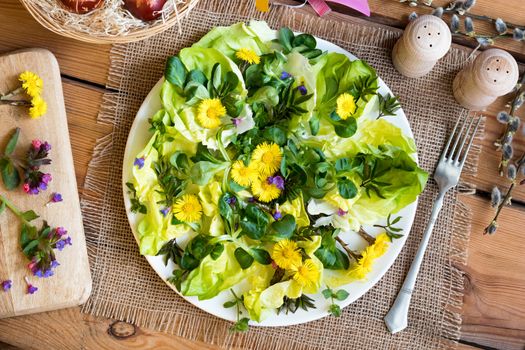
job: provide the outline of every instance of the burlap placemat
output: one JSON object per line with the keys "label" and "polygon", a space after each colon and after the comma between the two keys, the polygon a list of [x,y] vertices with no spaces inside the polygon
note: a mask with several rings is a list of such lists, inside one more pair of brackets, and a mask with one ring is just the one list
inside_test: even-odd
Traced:
{"label": "burlap placemat", "polygon": [[[298,326],[275,328],[252,327],[248,334],[236,335],[228,333],[229,323],[201,311],[184,300],[167,287],[140,254],[126,219],[121,190],[121,167],[127,135],[136,113],[146,95],[162,75],[166,57],[193,43],[213,27],[263,17],[274,28],[288,26],[297,31],[308,32],[337,44],[370,63],[400,99],[416,138],[421,166],[428,171],[433,171],[448,132],[458,117],[467,115],[451,95],[453,78],[468,54],[453,48],[430,74],[420,79],[405,79],[397,73],[391,63],[390,52],[399,34],[388,30],[329,21],[278,8],[265,15],[254,12],[252,0],[202,0],[183,23],[183,34],[179,35],[176,28],[142,42],[114,46],[108,87],[119,92],[106,94],[99,122],[113,124],[113,133],[99,142],[89,167],[82,203],[94,285],[92,296],[83,308],[83,312],[133,322],[137,325],[223,346],[253,349],[433,349],[454,346],[460,334],[463,277],[454,266],[465,262],[470,220],[468,209],[458,201],[458,191],[447,196],[418,279],[410,311],[410,327],[395,336],[387,332],[383,320],[405,276],[426,224],[437,188],[432,180],[420,200],[416,219],[405,247],[394,265],[378,284],[364,296],[344,310],[342,318],[327,317],[321,320]],[[479,149],[474,148],[467,171],[473,173]]]}

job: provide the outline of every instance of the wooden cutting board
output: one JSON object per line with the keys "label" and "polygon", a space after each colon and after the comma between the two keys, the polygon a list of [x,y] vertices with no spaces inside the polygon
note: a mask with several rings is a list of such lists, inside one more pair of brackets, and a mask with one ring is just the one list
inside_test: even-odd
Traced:
{"label": "wooden cutting board", "polygon": [[[8,198],[19,208],[24,211],[32,209],[41,216],[35,222],[39,228],[43,218],[53,227],[61,226],[67,229],[73,244],[60,252],[55,249],[57,260],[60,264],[54,271],[56,275],[45,279],[33,276],[27,266],[29,262],[22,253],[19,244],[20,222],[8,209],[0,215],[0,281],[8,279],[13,281],[12,289],[7,292],[0,289],[0,318],[40,312],[75,306],[84,303],[91,293],[91,279],[73,161],[59,67],[56,59],[51,52],[41,49],[28,49],[0,56],[0,91],[4,94],[16,87],[19,74],[26,70],[36,72],[44,81],[43,99],[48,103],[47,113],[39,119],[33,120],[29,118],[26,107],[17,107],[0,105],[0,146],[2,151],[15,126],[21,128],[16,154],[26,153],[32,140],[37,139],[47,141],[53,146],[49,155],[53,164],[41,167],[41,171],[51,173],[53,178],[47,190],[37,195],[28,195],[20,188],[8,192],[0,181],[0,192]],[[46,206],[53,192],[62,194],[64,201]],[[34,295],[27,294],[27,286],[24,280],[26,276],[38,290]]]}

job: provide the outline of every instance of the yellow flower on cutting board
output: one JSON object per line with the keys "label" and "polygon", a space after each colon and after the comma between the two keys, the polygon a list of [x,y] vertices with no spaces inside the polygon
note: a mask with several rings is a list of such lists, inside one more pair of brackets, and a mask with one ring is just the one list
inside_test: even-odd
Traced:
{"label": "yellow flower on cutting board", "polygon": [[251,182],[258,179],[258,173],[254,168],[250,166],[246,166],[242,160],[238,160],[233,163],[231,171],[231,175],[234,181],[241,186],[246,187],[250,186]]}
{"label": "yellow flower on cutting board", "polygon": [[173,206],[173,211],[176,218],[181,221],[186,222],[195,222],[201,219],[202,213],[202,206],[199,201],[196,195],[185,194],[178,199]]}
{"label": "yellow flower on cutting board", "polygon": [[300,265],[302,263],[302,259],[300,251],[298,246],[295,242],[288,239],[283,239],[275,244],[272,251],[271,256],[275,263],[281,268],[285,269],[289,269],[296,265]]}
{"label": "yellow flower on cutting board", "polygon": [[354,97],[351,94],[347,93],[343,93],[338,97],[336,102],[337,104],[336,112],[339,117],[344,120],[345,120],[354,114],[357,108]]}
{"label": "yellow flower on cutting board", "polygon": [[42,97],[37,95],[38,96],[34,96],[31,100],[31,106],[29,109],[29,115],[32,119],[36,119],[40,117],[46,113],[47,111],[47,104],[43,99]]}
{"label": "yellow flower on cutting board", "polygon": [[26,92],[29,96],[34,97],[38,96],[41,94],[43,87],[43,81],[35,72],[26,71],[20,74],[19,79],[22,83],[22,87]]}
{"label": "yellow flower on cutting board", "polygon": [[260,58],[257,54],[256,52],[251,49],[247,48],[242,48],[237,51],[235,55],[237,58],[250,64],[259,64],[260,62]]}
{"label": "yellow flower on cutting board", "polygon": [[269,176],[274,174],[280,167],[281,162],[282,158],[282,153],[278,145],[274,143],[268,144],[267,142],[263,142],[256,147],[252,154],[251,160],[253,165],[260,175],[265,176]]}
{"label": "yellow flower on cutting board", "polygon": [[259,201],[266,203],[278,198],[281,194],[281,190],[274,184],[268,182],[267,178],[258,178],[254,180],[253,179],[251,189],[253,195],[258,198]]}
{"label": "yellow flower on cutting board", "polygon": [[320,272],[317,266],[313,263],[312,259],[306,259],[302,264],[298,265],[292,267],[292,271],[294,272],[293,279],[303,287],[309,287],[314,286],[317,281],[319,280]]}
{"label": "yellow flower on cutting board", "polygon": [[226,109],[218,98],[214,98],[212,99],[205,99],[201,101],[198,107],[198,112],[197,117],[199,124],[205,128],[211,129],[216,128],[220,126],[221,122],[220,118],[226,114]]}

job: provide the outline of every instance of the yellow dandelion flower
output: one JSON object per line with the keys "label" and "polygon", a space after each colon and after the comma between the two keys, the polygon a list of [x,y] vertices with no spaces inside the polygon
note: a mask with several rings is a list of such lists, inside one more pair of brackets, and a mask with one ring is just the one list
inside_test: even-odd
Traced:
{"label": "yellow dandelion flower", "polygon": [[314,286],[320,277],[320,272],[317,266],[313,263],[312,259],[306,259],[302,264],[293,266],[291,271],[294,271],[293,279],[297,282],[304,287],[309,287]]}
{"label": "yellow dandelion flower", "polygon": [[35,72],[26,71],[20,74],[19,79],[22,83],[22,87],[26,92],[29,96],[34,97],[38,96],[41,94],[43,87],[43,81]]}
{"label": "yellow dandelion flower", "polygon": [[284,269],[289,269],[296,265],[300,265],[302,261],[301,253],[296,242],[292,241],[288,239],[283,239],[276,243],[273,248],[271,256],[275,263],[280,267]]}
{"label": "yellow dandelion flower", "polygon": [[217,128],[221,123],[220,118],[226,114],[226,109],[218,98],[212,99],[205,99],[201,101],[198,107],[198,111],[197,118],[200,124],[204,127],[210,129]]}
{"label": "yellow dandelion flower", "polygon": [[177,200],[173,207],[173,211],[176,218],[181,221],[186,222],[195,222],[201,219],[202,213],[202,207],[197,196],[193,195],[185,194]]}
{"label": "yellow dandelion flower", "polygon": [[361,253],[361,257],[355,265],[350,269],[349,274],[354,278],[360,280],[365,279],[368,273],[372,270],[372,266],[375,258],[374,253],[370,245]]}
{"label": "yellow dandelion flower", "polygon": [[346,120],[346,119],[354,114],[357,108],[354,97],[348,93],[342,93],[337,99],[337,105],[336,112],[339,117],[344,120]]}
{"label": "yellow dandelion flower", "polygon": [[41,96],[34,96],[31,100],[31,106],[29,109],[29,114],[31,118],[36,119],[40,117],[46,113],[47,111],[47,104],[43,99]]}
{"label": "yellow dandelion flower", "polygon": [[269,176],[274,174],[280,167],[281,162],[282,158],[282,153],[278,145],[274,143],[268,144],[267,142],[263,142],[256,147],[252,154],[252,158],[253,165],[262,176]]}
{"label": "yellow dandelion flower", "polygon": [[269,202],[279,197],[282,191],[274,184],[268,182],[267,178],[258,178],[253,180],[252,181],[252,185],[251,189],[254,196],[258,198],[262,202]]}
{"label": "yellow dandelion flower", "polygon": [[260,58],[257,54],[256,52],[251,49],[247,48],[242,48],[237,51],[235,55],[237,58],[250,64],[259,64],[260,62]]}
{"label": "yellow dandelion flower", "polygon": [[242,160],[238,160],[233,163],[231,171],[231,175],[234,181],[241,186],[248,187],[253,182],[251,181],[257,180],[258,176],[257,172],[254,168],[250,166],[246,166]]}
{"label": "yellow dandelion flower", "polygon": [[383,233],[376,237],[376,238],[374,243],[370,246],[370,250],[374,257],[377,258],[385,254],[386,251],[388,250],[389,244],[391,241],[389,237],[386,233]]}

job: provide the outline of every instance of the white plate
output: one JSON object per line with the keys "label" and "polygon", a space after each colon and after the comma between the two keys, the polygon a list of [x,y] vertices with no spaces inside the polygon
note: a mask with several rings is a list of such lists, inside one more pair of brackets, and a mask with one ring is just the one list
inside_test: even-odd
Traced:
{"label": "white plate", "polygon": [[[130,199],[125,183],[132,179],[132,169],[135,157],[145,146],[152,135],[148,130],[150,126],[148,120],[156,112],[161,108],[160,92],[163,79],[161,79],[153,88],[144,101],[137,114],[128,137],[123,165],[123,188],[126,211],[134,235],[138,242],[136,228],[141,215],[130,212]],[[375,285],[391,266],[401,251],[409,233],[414,219],[417,204],[417,200],[397,213],[403,217],[396,226],[403,228],[404,237],[395,240],[391,245],[386,254],[377,260],[366,281],[353,282],[340,288],[349,291],[349,298],[339,303],[341,307],[347,306],[359,298]],[[285,326],[303,323],[319,319],[328,315],[329,302],[319,293],[313,297],[317,309],[311,309],[307,312],[301,309],[294,313],[275,315],[269,317],[261,323],[251,322],[249,324],[265,326]],[[199,301],[197,297],[181,296],[194,305],[211,314],[230,321],[236,320],[235,308],[224,309],[223,303],[232,299],[231,293],[227,290],[209,300]],[[176,292],[176,288],[165,280],[171,276],[174,267],[171,262],[165,267],[162,257],[152,256],[146,256],[147,260],[159,276]],[[395,116],[387,117],[388,121],[400,128],[406,136],[414,137],[403,110],[399,109]],[[318,48],[324,51],[335,52],[344,54],[352,60],[358,59],[345,50],[325,40],[317,39]],[[354,248],[365,248],[365,243],[354,233],[343,233],[341,237]],[[379,90],[382,94],[393,93],[379,77]],[[380,230],[372,227],[365,227],[366,231],[376,235]]]}

